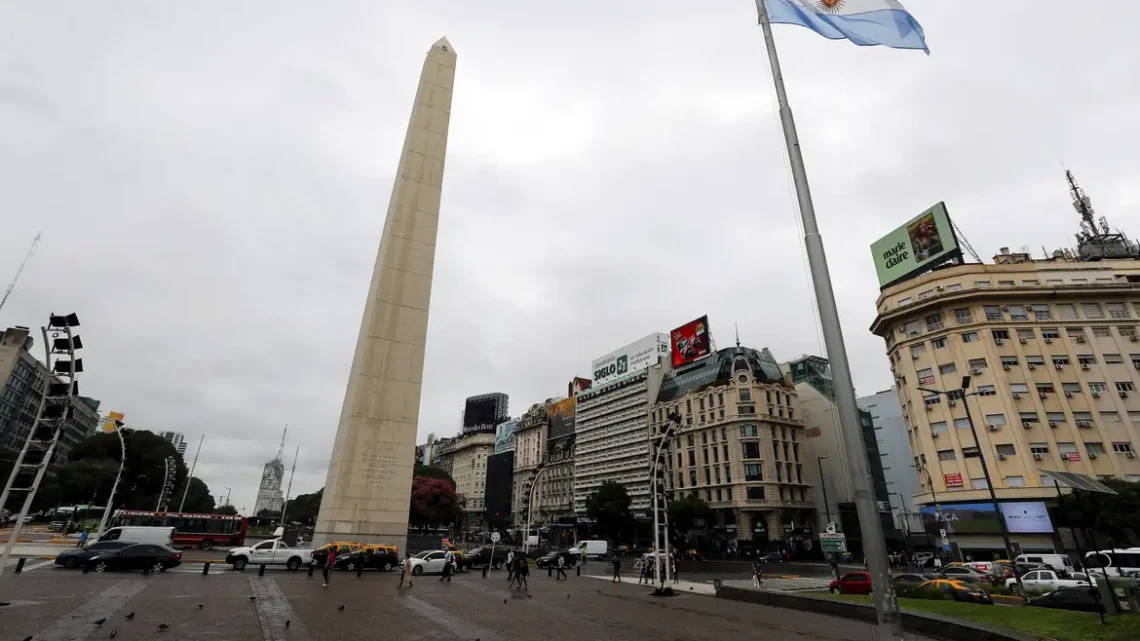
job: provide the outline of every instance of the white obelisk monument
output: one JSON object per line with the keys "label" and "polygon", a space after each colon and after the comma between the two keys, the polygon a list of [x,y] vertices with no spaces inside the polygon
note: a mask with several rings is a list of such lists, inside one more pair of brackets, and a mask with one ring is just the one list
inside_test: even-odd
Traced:
{"label": "white obelisk monument", "polygon": [[312,543],[342,540],[399,545],[401,553],[405,549],[432,280],[456,56],[447,38],[442,38],[431,47],[424,63],[402,150],[363,315]]}

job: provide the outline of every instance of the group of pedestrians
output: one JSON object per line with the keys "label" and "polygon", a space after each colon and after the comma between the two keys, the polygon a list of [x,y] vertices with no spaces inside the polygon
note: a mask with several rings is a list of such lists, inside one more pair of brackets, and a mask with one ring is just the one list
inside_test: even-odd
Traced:
{"label": "group of pedestrians", "polygon": [[508,572],[509,588],[517,587],[518,590],[530,590],[526,580],[529,575],[529,565],[525,555],[516,555],[513,550],[508,552],[506,565]]}

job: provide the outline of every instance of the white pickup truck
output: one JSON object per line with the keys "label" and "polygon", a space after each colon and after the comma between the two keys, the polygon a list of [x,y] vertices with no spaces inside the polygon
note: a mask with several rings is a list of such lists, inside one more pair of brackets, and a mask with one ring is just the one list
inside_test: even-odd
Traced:
{"label": "white pickup truck", "polygon": [[232,565],[235,570],[242,570],[248,565],[284,565],[290,570],[297,570],[304,563],[311,558],[312,550],[305,548],[291,548],[279,538],[261,542],[251,547],[232,548],[227,554],[226,563]]}
{"label": "white pickup truck", "polygon": [[[1086,575],[1082,573],[1069,573],[1065,579],[1058,572],[1051,570],[1034,570],[1024,574],[1021,581],[1027,590],[1040,591],[1050,591],[1065,587],[1080,587],[1089,585]],[[1007,588],[1013,589],[1016,585],[1016,579],[1011,578],[1006,581]]]}

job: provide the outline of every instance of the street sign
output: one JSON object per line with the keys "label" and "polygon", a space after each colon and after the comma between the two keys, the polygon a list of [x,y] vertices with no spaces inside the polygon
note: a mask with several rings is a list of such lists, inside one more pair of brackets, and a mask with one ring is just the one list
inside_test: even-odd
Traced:
{"label": "street sign", "polygon": [[498,532],[493,532],[490,537],[493,543],[496,543],[500,541],[501,537],[500,533]]}
{"label": "street sign", "polygon": [[846,542],[846,538],[844,534],[822,533],[820,537],[821,550],[824,552],[832,552],[843,553],[847,552]]}
{"label": "street sign", "polygon": [[944,529],[939,529],[939,534],[942,539],[946,539],[947,535],[947,531]]}
{"label": "street sign", "polygon": [[826,526],[826,534],[837,534],[837,524],[833,522],[829,522]]}

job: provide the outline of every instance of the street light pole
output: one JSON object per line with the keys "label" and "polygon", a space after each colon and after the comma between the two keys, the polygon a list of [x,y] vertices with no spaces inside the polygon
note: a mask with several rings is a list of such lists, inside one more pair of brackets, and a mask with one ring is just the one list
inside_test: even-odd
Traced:
{"label": "street light pole", "polygon": [[115,496],[125,464],[125,441],[122,435],[122,422],[115,421],[113,429],[114,433],[119,437],[121,449],[120,464],[118,472],[100,522],[96,536],[96,540],[104,532],[113,504]]}
{"label": "street light pole", "polygon": [[919,387],[920,391],[947,396],[948,400],[956,398],[961,399],[966,415],[967,422],[973,438],[992,505],[999,525],[1007,555],[1013,565],[1013,570],[1020,594],[1025,598],[1025,592],[1020,572],[1017,567],[1016,559],[1005,519],[998,502],[987,464],[985,454],[982,450],[969,405],[969,396],[976,396],[978,392],[967,392],[972,377],[968,376],[963,376],[960,388],[956,390],[943,391]]}
{"label": "street light pole", "polygon": [[227,487],[222,488],[227,490],[226,497],[224,503],[226,506],[230,505],[230,500],[231,488]]}
{"label": "street light pole", "polygon": [[[680,415],[674,412],[668,415],[667,427],[658,442],[652,465],[650,470],[651,502],[653,513],[653,522],[654,560],[656,576],[658,583],[657,594],[662,595],[666,594],[668,576],[665,576],[670,573],[668,553],[668,548],[665,552],[666,556],[664,560],[665,569],[663,574],[662,565],[661,534],[659,520],[659,493],[664,491],[665,483],[659,483],[658,470],[662,453],[665,449],[665,445],[672,436],[674,429],[680,425]],[[664,540],[668,547],[668,517],[666,513],[665,521],[666,531]],[[672,593],[670,587],[668,594]]]}
{"label": "street light pole", "polygon": [[[831,456],[825,455],[823,456],[817,456],[817,463],[819,471],[820,481],[820,486],[822,490],[826,521],[825,526],[831,524],[831,519],[825,479],[822,466],[822,460]],[[831,563],[835,579],[839,580],[838,562]],[[830,552],[831,560],[836,562],[837,552]]]}

